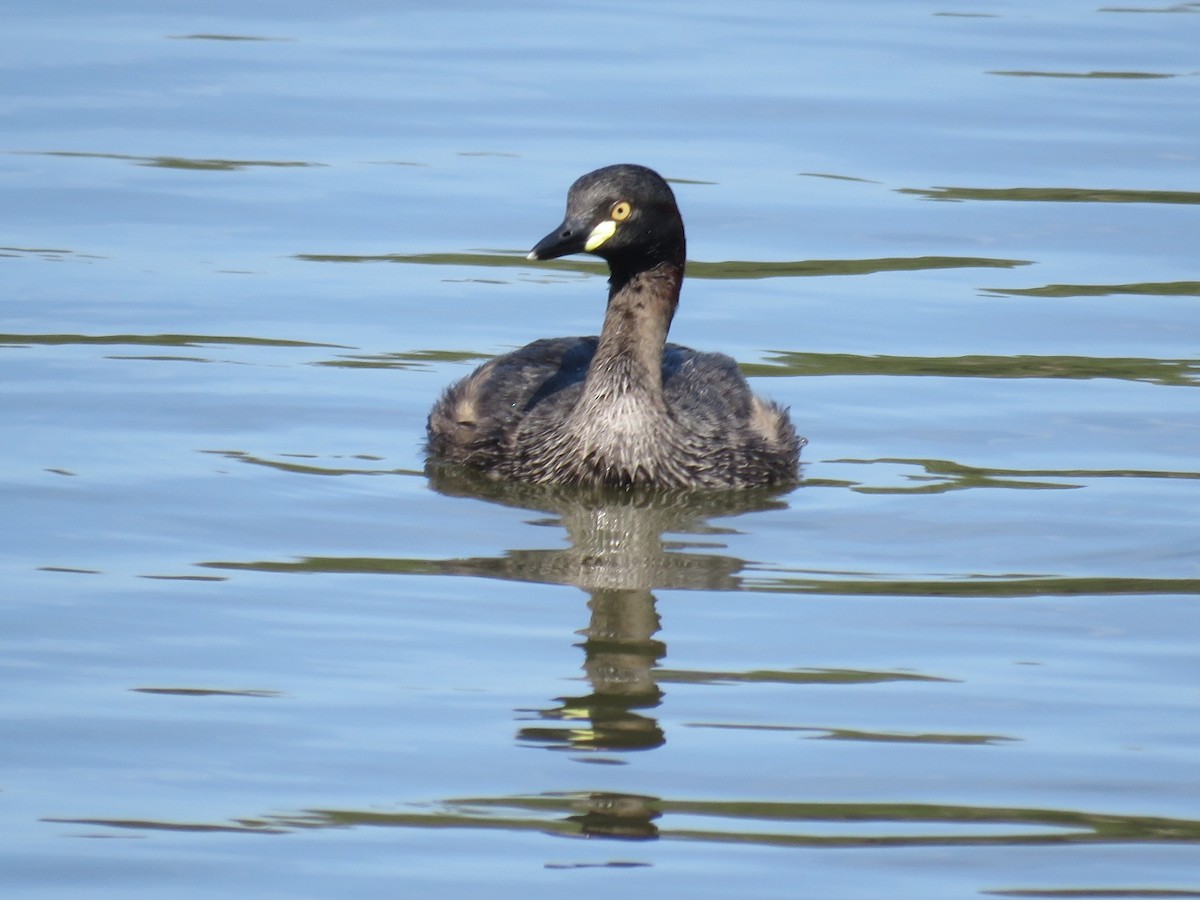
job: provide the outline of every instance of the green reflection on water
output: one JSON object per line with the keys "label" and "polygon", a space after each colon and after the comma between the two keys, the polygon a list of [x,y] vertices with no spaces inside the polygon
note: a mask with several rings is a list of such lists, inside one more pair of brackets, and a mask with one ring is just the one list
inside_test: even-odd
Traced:
{"label": "green reflection on water", "polygon": [[238,345],[272,347],[300,347],[352,349],[343,345],[293,340],[223,335],[155,334],[150,335],[132,334],[89,335],[77,334],[34,334],[0,333],[0,346],[11,347],[77,345],[137,345],[183,347],[192,347],[218,345]]}
{"label": "green reflection on water", "polygon": [[1093,71],[1084,73],[1020,70],[995,70],[986,73],[992,75],[1022,77],[1033,77],[1075,79],[1125,79],[1132,80],[1177,78],[1176,74],[1127,71]]}
{"label": "green reflection on water", "polygon": [[742,365],[742,371],[749,376],[807,376],[888,375],[988,378],[1106,379],[1136,381],[1175,386],[1194,386],[1200,383],[1200,360],[1017,355],[1011,356],[970,355],[954,357],[866,356],[850,354],[807,353],[786,351],[770,355],[767,362]]}
{"label": "green reflection on water", "polygon": [[132,162],[138,165],[164,168],[211,171],[233,171],[256,167],[288,168],[307,167],[320,167],[326,164],[300,161],[278,161],[189,158],[172,156],[145,156],[109,153],[74,151],[9,151],[33,155],[73,158],[105,159]]}
{"label": "green reflection on water", "polygon": [[433,363],[480,363],[490,358],[487,354],[482,354],[463,351],[437,350],[418,350],[414,351],[371,354],[354,354],[317,362],[313,365],[346,368],[417,369],[429,369]]}
{"label": "green reflection on water", "polygon": [[[1032,264],[1028,260],[976,257],[923,256],[836,260],[758,261],[733,260],[712,262],[687,261],[686,273],[689,278],[747,280],[780,277],[871,274],[886,271],[908,271],[959,268],[1012,268]],[[304,261],[334,263],[359,263],[382,262],[444,266],[471,266],[530,269],[534,266],[521,251],[362,255],[338,254],[297,254],[294,258]],[[607,275],[608,269],[605,263],[563,259],[537,262],[536,269]]]}
{"label": "green reflection on water", "polygon": [[1164,7],[1100,7],[1097,12],[1122,13],[1200,13],[1200,3],[1192,2],[1187,2]]}
{"label": "green reflection on water", "polygon": [[[594,792],[452,799],[393,812],[364,809],[309,809],[292,813],[230,820],[224,823],[190,823],[129,819],[44,818],[44,822],[152,831],[282,833],[315,829],[371,827],[483,829],[598,838],[688,840],[709,843],[785,847],[1047,846],[1069,844],[1200,844],[1200,822],[1194,820],[1049,809],[1001,808],[935,804],[773,802],[663,799],[651,796]],[[692,820],[711,820],[711,827],[694,827]]]}
{"label": "green reflection on water", "polygon": [[0,257],[21,258],[32,256],[37,256],[47,261],[61,261],[68,257],[79,259],[99,259],[104,258],[97,255],[81,254],[71,250],[56,248],[26,248],[6,246],[0,248]]}
{"label": "green reflection on water", "polygon": [[[290,458],[283,460],[271,460],[255,456],[242,451],[230,450],[203,450],[199,452],[223,457],[252,465],[261,466],[295,474],[330,476],[359,475],[375,476],[380,475],[423,475],[422,471],[397,468],[375,468],[358,465],[319,465],[313,462],[296,462],[291,460],[299,459],[314,460],[319,457],[306,454],[280,454]],[[381,461],[379,457],[365,454],[352,454],[333,458],[340,461],[346,459],[373,462]]]}
{"label": "green reflection on water", "polygon": [[907,580],[883,577],[876,578],[784,577],[760,578],[743,584],[740,590],[778,593],[816,594],[842,596],[996,598],[1045,597],[1155,595],[1200,595],[1200,579],[1037,576],[979,576]]}
{"label": "green reflection on water", "polygon": [[999,201],[1084,202],[1119,203],[1188,204],[1200,204],[1200,192],[1156,190],[1103,189],[1042,187],[990,188],[952,187],[935,187],[931,188],[901,188],[896,190],[900,193],[917,195],[933,200],[955,201],[972,200]]}
{"label": "green reflection on water", "polygon": [[[907,597],[1012,598],[1054,596],[1200,595],[1200,579],[1038,576],[1014,575],[965,575],[910,579],[899,578],[883,573],[794,575],[772,570],[687,585],[680,589],[874,597]],[[230,561],[215,560],[195,563],[198,567],[222,570],[285,574],[324,573],[384,575],[452,575],[526,581],[534,583],[572,583],[567,579],[549,579],[534,571],[525,571],[509,556],[437,560],[399,557],[304,557],[288,560]],[[689,673],[664,671],[663,680],[755,680],[755,673]],[[812,674],[790,672],[786,681],[817,681]],[[689,558],[703,555],[692,553]]]}
{"label": "green reflection on water", "polygon": [[230,690],[219,688],[129,688],[136,694],[160,694],[177,697],[247,697],[266,698],[283,697],[282,691],[275,691],[251,689],[241,690]]}
{"label": "green reflection on water", "polygon": [[906,458],[889,456],[871,460],[829,460],[828,462],[858,463],[868,467],[873,463],[898,463],[904,466],[920,466],[931,475],[945,475],[949,478],[963,480],[969,484],[974,481],[985,482],[997,475],[1018,475],[1030,478],[1161,478],[1200,479],[1200,472],[1170,472],[1160,469],[993,469],[971,466],[949,460],[910,460]]}
{"label": "green reflection on water", "polygon": [[738,672],[657,669],[655,673],[656,682],[699,684],[765,683],[780,684],[873,684],[903,681],[938,682],[952,682],[956,680],[907,672],[888,672],[836,669],[757,670]]}
{"label": "green reflection on water", "polygon": [[871,742],[875,743],[928,744],[965,746],[1000,745],[1018,740],[1014,738],[993,735],[926,733],[910,733],[876,732],[834,728],[819,736],[818,739],[829,740]]}
{"label": "green reflection on water", "polygon": [[1080,488],[1083,484],[1027,480],[1034,478],[1070,478],[1084,480],[1111,478],[1177,479],[1186,480],[1200,479],[1200,472],[1168,471],[1157,470],[1005,469],[970,466],[948,460],[928,459],[881,458],[877,459],[839,459],[826,461],[832,463],[868,465],[889,464],[920,466],[925,475],[904,475],[909,480],[926,482],[917,487],[874,487],[850,484],[851,489],[861,493],[935,493],[972,488],[1062,489]]}
{"label": "green reflection on water", "polygon": [[[1169,900],[1181,898],[1200,898],[1200,891],[1130,887],[1132,888],[1089,888],[982,890],[980,894],[986,896],[1018,898],[1044,898],[1044,900]],[[1167,10],[1128,10],[1151,12]]]}
{"label": "green reflection on water", "polygon": [[736,730],[807,733],[812,740],[824,740],[855,741],[873,743],[928,744],[973,746],[1006,744],[1020,739],[997,735],[949,733],[914,733],[865,731],[852,729],[760,724],[714,723],[691,723],[689,727]]}
{"label": "green reflection on water", "polygon": [[174,35],[166,36],[170,40],[205,40],[239,42],[282,42],[293,41],[293,38],[227,34],[201,33],[194,34]]}
{"label": "green reflection on water", "polygon": [[1175,282],[1151,282],[1105,285],[1052,284],[1034,288],[1009,289],[1003,288],[987,288],[983,289],[987,294],[1002,295],[1062,298],[1084,296],[1133,295],[1166,296],[1200,296],[1200,281],[1177,281]]}
{"label": "green reflection on water", "polygon": [[893,257],[872,259],[818,260],[791,262],[730,261],[714,262],[688,262],[686,275],[691,278],[710,279],[755,279],[786,276],[809,275],[858,275],[889,271],[913,271],[958,268],[1012,268],[1032,264],[1029,260],[975,257],[922,256],[918,257]]}
{"label": "green reflection on water", "polygon": [[864,178],[831,173],[803,172],[797,174],[804,177],[809,177],[869,184],[881,184],[881,182]]}
{"label": "green reflection on water", "polygon": [[[1137,381],[1172,386],[1194,386],[1200,383],[1200,360],[1017,355],[1013,356],[970,355],[954,357],[931,357],[873,356],[786,351],[770,354],[764,362],[741,364],[742,372],[751,377],[838,376],[858,375],[881,376],[919,376],[984,378],[1109,379]],[[289,348],[310,348],[355,349],[347,345],[296,340],[229,335],[155,334],[108,334],[104,335],[0,333],[0,347],[19,348],[34,346],[109,345],[188,347],[234,345]],[[432,363],[480,362],[490,357],[476,352],[448,350],[415,350],[376,354],[352,354],[312,364],[331,367],[412,369],[428,367]],[[185,357],[190,361],[203,361],[195,357]]]}
{"label": "green reflection on water", "polygon": [[[296,348],[354,349],[346,345],[296,340],[224,335],[159,334],[146,335],[130,334],[89,335],[77,334],[32,334],[0,333],[0,347],[23,348],[34,346],[114,345],[170,347],[249,346]],[[487,354],[449,350],[415,350],[374,354],[348,354],[329,360],[315,361],[311,365],[346,368],[427,369],[433,364],[479,362],[490,358]],[[110,355],[105,358],[135,360],[209,362],[214,360],[202,357],[159,354],[131,356]]]}
{"label": "green reflection on water", "polygon": [[[266,560],[245,562],[233,561],[209,561],[196,564],[201,567],[235,571],[248,571],[289,574],[356,574],[435,575],[456,574],[451,561],[398,558],[360,557],[306,557],[297,560],[279,561]],[[471,574],[485,574],[480,571]]]}
{"label": "green reflection on water", "polygon": [[115,360],[165,362],[183,362],[208,363],[215,362],[213,360],[205,358],[174,355],[163,355],[109,355],[103,358]]}

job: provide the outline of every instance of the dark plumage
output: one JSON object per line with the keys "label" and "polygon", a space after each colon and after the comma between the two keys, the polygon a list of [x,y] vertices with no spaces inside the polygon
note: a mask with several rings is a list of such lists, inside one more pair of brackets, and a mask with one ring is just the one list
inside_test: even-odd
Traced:
{"label": "dark plumage", "polygon": [[797,436],[785,410],[754,395],[731,357],[665,343],[683,280],[686,247],[683,224],[671,189],[655,171],[637,165],[615,165],[583,175],[569,188],[565,221],[533,248],[528,258],[541,261],[579,252],[591,252],[607,260],[611,271],[608,305],[600,337],[543,339],[493,359],[450,387],[431,410],[427,427],[429,453],[437,459],[478,468],[494,476],[538,483],[689,488],[728,488],[787,483],[796,479],[799,452],[805,441]]}

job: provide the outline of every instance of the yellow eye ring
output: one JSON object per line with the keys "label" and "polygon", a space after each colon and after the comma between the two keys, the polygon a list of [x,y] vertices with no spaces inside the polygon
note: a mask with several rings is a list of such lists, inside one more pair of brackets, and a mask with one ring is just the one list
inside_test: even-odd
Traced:
{"label": "yellow eye ring", "polygon": [[619,201],[612,207],[610,215],[613,220],[618,222],[626,220],[632,214],[632,208],[629,202],[625,201]]}

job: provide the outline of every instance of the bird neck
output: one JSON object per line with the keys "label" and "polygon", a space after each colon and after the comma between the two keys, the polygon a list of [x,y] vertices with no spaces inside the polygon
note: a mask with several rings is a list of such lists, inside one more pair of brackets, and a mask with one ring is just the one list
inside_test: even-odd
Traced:
{"label": "bird neck", "polygon": [[597,348],[585,383],[584,394],[593,398],[608,398],[637,393],[655,402],[662,401],[662,363],[667,334],[678,303],[683,276],[683,263],[667,261],[631,274],[624,274],[614,267],[605,317]]}

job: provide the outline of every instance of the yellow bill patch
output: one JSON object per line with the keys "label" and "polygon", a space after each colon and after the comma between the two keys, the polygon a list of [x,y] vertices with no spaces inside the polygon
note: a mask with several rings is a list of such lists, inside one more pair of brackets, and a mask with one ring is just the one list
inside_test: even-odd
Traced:
{"label": "yellow bill patch", "polygon": [[590,252],[594,250],[610,239],[615,232],[617,225],[613,220],[609,219],[601,222],[591,231],[584,245],[585,251]]}

